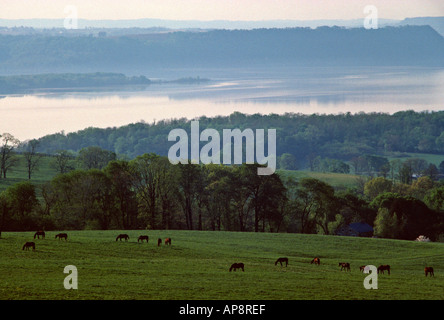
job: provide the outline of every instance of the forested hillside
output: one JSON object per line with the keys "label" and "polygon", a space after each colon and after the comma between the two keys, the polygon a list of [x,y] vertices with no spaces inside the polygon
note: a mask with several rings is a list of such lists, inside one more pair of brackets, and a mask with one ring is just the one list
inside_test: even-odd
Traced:
{"label": "forested hillside", "polygon": [[19,74],[61,72],[79,72],[116,71],[126,73],[130,70],[140,72],[141,68],[165,67],[169,68],[176,67],[275,66],[290,65],[311,66],[315,65],[342,66],[443,66],[444,38],[429,26],[404,26],[402,27],[388,27],[371,30],[360,28],[349,29],[337,27],[270,29],[240,30],[219,30],[195,32],[177,32],[110,37],[85,36],[87,35],[73,37],[48,35],[22,35],[16,36],[4,35],[0,36],[0,72],[4,74]]}
{"label": "forested hillside", "polygon": [[[316,115],[287,114],[283,115],[248,115],[237,112],[230,115],[211,118],[204,117],[198,118],[201,131],[207,128],[213,128],[221,133],[223,129],[277,129],[277,155],[290,154],[296,157],[301,167],[309,167],[311,161],[317,157],[336,159],[349,161],[356,157],[368,154],[381,154],[385,152],[400,152],[444,154],[444,112],[423,112],[403,111],[391,115],[382,113],[360,114]],[[60,150],[68,150],[76,152],[88,146],[97,146],[131,158],[150,152],[165,156],[173,142],[168,142],[168,134],[172,129],[181,128],[190,133],[190,121],[186,119],[174,119],[150,123],[135,123],[120,127],[100,129],[96,128],[89,128],[73,133],[59,133],[41,137],[39,149],[45,153],[54,153]]]}

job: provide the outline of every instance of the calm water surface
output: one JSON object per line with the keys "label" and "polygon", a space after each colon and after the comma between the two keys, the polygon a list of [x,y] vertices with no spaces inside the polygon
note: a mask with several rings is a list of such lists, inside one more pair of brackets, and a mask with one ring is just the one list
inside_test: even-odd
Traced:
{"label": "calm water surface", "polygon": [[164,70],[145,75],[150,78],[173,79],[184,77],[195,77],[208,78],[213,81],[196,84],[155,84],[144,88],[117,90],[103,90],[99,92],[42,92],[24,95],[12,95],[2,96],[0,100],[0,131],[10,133],[21,140],[40,137],[45,135],[63,131],[67,133],[90,127],[116,127],[140,121],[151,122],[155,120],[185,117],[189,119],[203,115],[207,116],[228,115],[235,111],[251,114],[256,113],[267,114],[271,113],[334,114],[340,113],[377,112],[394,113],[401,110],[430,111],[444,110],[444,69],[403,68],[359,68],[351,69],[329,68],[299,68],[301,69],[245,70]]}

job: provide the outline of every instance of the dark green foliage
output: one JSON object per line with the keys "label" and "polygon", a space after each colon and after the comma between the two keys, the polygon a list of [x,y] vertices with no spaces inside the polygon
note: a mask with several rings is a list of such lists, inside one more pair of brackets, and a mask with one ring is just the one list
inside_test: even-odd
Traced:
{"label": "dark green foliage", "polygon": [[409,240],[413,240],[421,235],[425,235],[433,240],[441,233],[443,232],[442,225],[442,215],[435,211],[427,207],[427,205],[421,201],[415,198],[392,193],[384,193],[374,199],[371,204],[372,207],[386,210],[380,212],[386,215],[385,220],[391,219],[393,221],[389,223],[390,231],[394,238]]}
{"label": "dark green foliage", "polygon": [[[422,112],[404,111],[392,115],[380,113],[365,114],[313,115],[290,114],[280,115],[247,115],[237,112],[230,115],[211,118],[203,117],[199,119],[200,131],[208,128],[217,129],[222,136],[222,129],[277,129],[277,156],[281,157],[286,153],[295,155],[299,167],[315,169],[316,164],[315,160],[319,156],[323,160],[330,159],[326,168],[335,172],[346,172],[351,169],[335,160],[350,161],[355,173],[368,174],[389,175],[390,167],[386,158],[376,155],[386,152],[407,152],[416,153],[420,151],[420,145],[423,135],[438,137],[441,133],[444,126],[444,112]],[[120,154],[124,154],[131,158],[150,152],[166,156],[172,143],[167,140],[169,132],[173,129],[180,128],[190,132],[190,122],[186,119],[169,119],[150,124],[146,123],[136,123],[116,128],[89,128],[68,134],[58,133],[40,138],[40,151],[46,153],[53,153],[60,149],[77,151],[92,145]],[[424,164],[412,158],[406,170],[414,170],[410,173],[417,173]],[[428,149],[420,152],[440,153],[441,145],[431,144]],[[427,169],[426,165],[422,170]]]}
{"label": "dark green foliage", "polygon": [[429,177],[421,177],[406,191],[414,196],[416,188],[421,191],[420,181],[428,180],[428,191],[423,197],[425,202],[411,196],[385,192],[392,183],[381,176],[368,182],[380,180],[389,183],[371,193],[374,199],[370,204],[353,190],[337,191],[330,185],[315,178],[302,178],[298,180],[280,175],[261,176],[257,174],[258,165],[207,165],[185,164],[172,165],[167,158],[152,154],[145,154],[131,161],[117,160],[110,161],[103,169],[75,170],[57,175],[48,182],[36,187],[28,181],[13,184],[0,194],[0,227],[1,231],[43,229],[170,229],[313,233],[332,234],[351,223],[364,222],[374,226],[377,236],[412,240],[422,234],[436,240],[444,230],[443,199],[442,187],[437,186]]}

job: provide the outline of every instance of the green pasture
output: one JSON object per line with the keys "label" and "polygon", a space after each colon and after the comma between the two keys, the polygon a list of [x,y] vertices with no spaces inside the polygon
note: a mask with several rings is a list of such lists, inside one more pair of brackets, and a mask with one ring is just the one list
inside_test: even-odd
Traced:
{"label": "green pasture", "polygon": [[[45,239],[33,239],[33,232],[4,232],[0,241],[0,300],[46,299],[165,300],[223,300],[227,299],[288,300],[308,299],[312,300],[349,299],[372,300],[376,299],[389,300],[419,299],[434,300],[444,299],[444,244],[407,241],[331,236],[290,234],[190,231],[67,231],[68,241],[55,239],[56,232],[47,232]],[[359,265],[372,265],[389,264],[392,268],[392,275],[378,275],[378,290],[366,290],[362,284],[366,275],[359,272]],[[75,265],[78,272],[78,290],[64,288],[64,280],[68,275],[63,272],[66,265]],[[243,261],[246,271],[229,272],[230,264]],[[289,267],[274,266],[277,257],[289,257]],[[435,267],[435,278],[424,277],[424,265]],[[172,245],[158,247],[156,240],[160,238],[172,237]],[[25,241],[35,241],[36,251],[21,250]],[[340,271],[339,262],[350,262],[351,272]],[[117,235],[122,232],[129,234],[129,242],[115,240]],[[143,234],[150,235],[149,243],[137,243],[137,237]],[[321,257],[321,266],[309,264],[314,256]]]}
{"label": "green pasture", "polygon": [[[5,190],[16,183],[24,181],[28,181],[28,174],[24,157],[22,155],[18,155],[19,160],[18,164],[8,171],[6,180],[2,176],[0,179],[0,192]],[[49,156],[42,156],[39,162],[38,168],[32,175],[30,180],[33,184],[37,186],[41,185],[50,180],[57,175],[56,169],[51,167],[51,161],[53,161],[53,158]]]}
{"label": "green pasture", "polygon": [[293,170],[278,170],[277,173],[282,177],[291,177],[297,180],[304,178],[312,178],[320,180],[336,188],[344,188],[344,189],[356,187],[358,185],[358,181],[361,176],[352,174],[333,173],[325,172],[304,171],[300,170],[295,171]]}
{"label": "green pasture", "polygon": [[435,164],[438,167],[441,162],[444,161],[444,155],[435,154],[413,153],[388,153],[385,155],[389,161],[397,159],[404,161],[413,158],[418,158],[423,159],[429,163]]}

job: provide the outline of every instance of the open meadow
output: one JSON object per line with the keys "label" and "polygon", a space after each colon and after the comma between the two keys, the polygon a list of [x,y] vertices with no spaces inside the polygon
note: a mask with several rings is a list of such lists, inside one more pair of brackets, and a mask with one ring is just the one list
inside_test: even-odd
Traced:
{"label": "open meadow", "polygon": [[[247,299],[262,300],[346,300],[350,299],[367,300],[397,300],[414,299],[439,300],[444,299],[444,244],[380,239],[294,234],[155,230],[111,231],[89,231],[68,231],[68,241],[55,239],[56,231],[46,232],[46,239],[33,239],[34,232],[4,232],[0,240],[0,299],[27,300],[65,299],[84,300],[104,299],[109,300],[243,300]],[[378,275],[378,290],[366,290],[362,284],[367,275],[360,272],[359,265],[391,264],[391,274]],[[68,265],[76,266],[78,273],[78,290],[68,290],[64,288],[64,268]],[[237,262],[245,263],[245,271],[228,272],[231,264]],[[157,238],[172,237],[172,246],[157,246]],[[435,277],[424,277],[424,265],[435,267]],[[288,257],[290,263],[287,267],[274,264],[278,257]],[[26,241],[35,241],[36,250],[21,250]],[[350,262],[351,272],[340,271],[339,262]],[[131,238],[127,241],[116,241],[116,235],[126,232]],[[138,243],[137,236],[147,234],[150,238],[149,242]],[[309,264],[315,255],[321,259],[320,265]]]}

